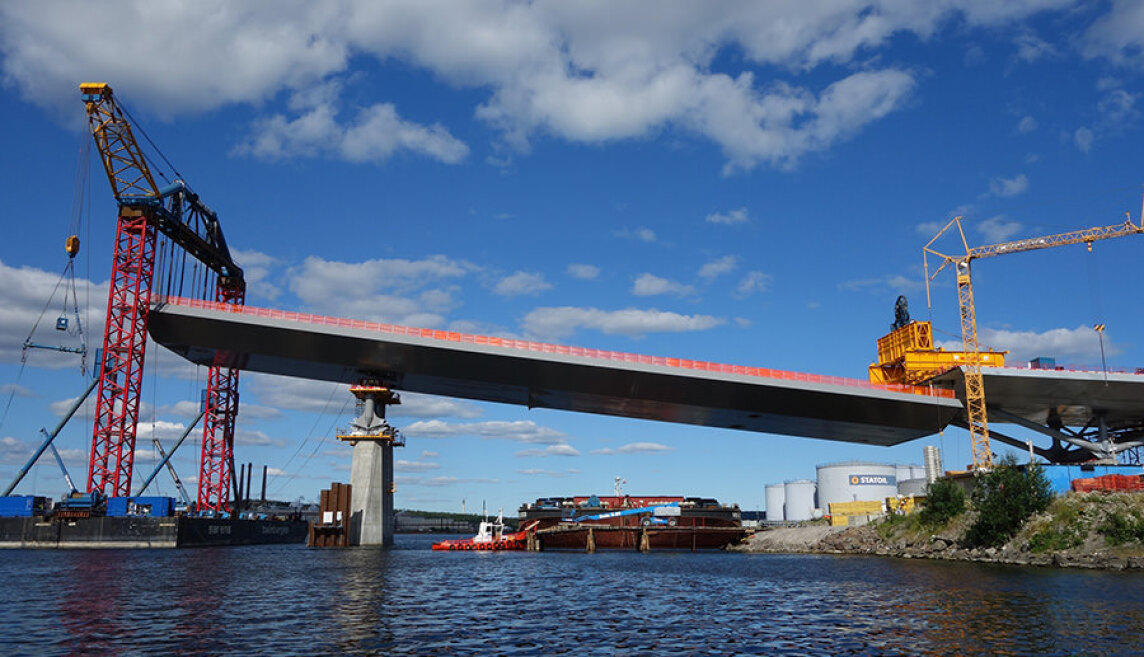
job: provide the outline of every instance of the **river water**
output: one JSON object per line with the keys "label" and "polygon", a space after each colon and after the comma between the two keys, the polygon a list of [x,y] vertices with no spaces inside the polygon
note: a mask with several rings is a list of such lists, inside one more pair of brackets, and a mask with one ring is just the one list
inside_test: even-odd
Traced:
{"label": "river water", "polygon": [[431,552],[432,537],[400,535],[394,548],[312,549],[294,545],[180,550],[9,550],[0,552],[0,655],[577,655],[1144,655],[1144,578],[1143,574],[1044,569],[862,557],[663,552],[537,553]]}

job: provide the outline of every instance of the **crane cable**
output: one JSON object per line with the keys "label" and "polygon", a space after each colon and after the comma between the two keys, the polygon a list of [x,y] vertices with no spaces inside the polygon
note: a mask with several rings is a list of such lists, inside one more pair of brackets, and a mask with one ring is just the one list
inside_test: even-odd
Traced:
{"label": "crane cable", "polygon": [[[27,353],[29,348],[43,348],[65,352],[78,353],[81,358],[80,375],[86,374],[86,362],[87,348],[78,306],[78,294],[75,281],[74,260],[79,251],[80,242],[78,236],[84,226],[83,215],[85,209],[90,212],[89,204],[85,203],[85,192],[90,192],[89,172],[91,140],[82,136],[73,188],[73,196],[68,226],[68,237],[65,242],[65,250],[68,254],[68,260],[50,295],[22,346],[21,364],[14,382],[7,385],[9,395],[3,413],[0,417],[0,429],[4,424],[10,411],[27,363]],[[64,292],[63,300],[62,323],[57,321],[57,326],[66,325],[68,300],[70,290],[76,327],[75,332],[68,330],[69,334],[78,336],[80,343],[79,348],[49,347],[33,344],[32,339],[65,279],[69,283]],[[90,310],[90,284],[86,288],[86,299],[85,312]],[[90,237],[90,221],[86,227]],[[86,261],[90,273],[90,257]]]}

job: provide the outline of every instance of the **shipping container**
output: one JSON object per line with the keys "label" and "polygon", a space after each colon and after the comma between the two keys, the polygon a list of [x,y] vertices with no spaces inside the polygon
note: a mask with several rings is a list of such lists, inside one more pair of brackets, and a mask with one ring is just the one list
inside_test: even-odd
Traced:
{"label": "shipping container", "polygon": [[37,515],[42,515],[48,510],[48,498],[39,496],[8,496],[4,497],[0,497],[0,516],[7,517],[31,517]]}

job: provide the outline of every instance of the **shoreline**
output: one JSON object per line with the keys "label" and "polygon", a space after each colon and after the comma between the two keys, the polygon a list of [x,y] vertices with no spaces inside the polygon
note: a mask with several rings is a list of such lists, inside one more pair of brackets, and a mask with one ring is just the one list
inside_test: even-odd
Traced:
{"label": "shoreline", "polygon": [[813,554],[862,555],[1027,566],[1096,569],[1118,571],[1144,571],[1144,554],[1137,550],[1126,550],[1122,548],[1061,550],[1041,553],[1032,552],[1026,542],[1015,540],[1000,548],[960,548],[952,538],[936,535],[926,536],[913,540],[902,538],[887,540],[881,537],[874,525],[851,527],[833,527],[821,525],[761,529],[737,545],[727,547],[729,551],[756,554]]}

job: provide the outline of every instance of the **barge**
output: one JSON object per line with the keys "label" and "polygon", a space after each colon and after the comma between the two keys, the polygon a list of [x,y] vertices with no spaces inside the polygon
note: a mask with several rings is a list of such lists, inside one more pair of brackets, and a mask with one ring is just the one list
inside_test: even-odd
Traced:
{"label": "barge", "polygon": [[0,548],[171,548],[302,543],[306,537],[309,523],[301,519],[258,517],[223,517],[174,513],[172,498],[111,498],[101,505],[97,499],[89,498],[90,503],[48,505],[45,498],[27,496],[23,498],[2,498],[5,502],[0,511],[7,511],[0,519]]}
{"label": "barge", "polygon": [[655,549],[695,550],[704,549],[722,549],[745,538],[751,531],[742,526],[739,506],[721,504],[715,499],[674,496],[592,496],[566,498],[544,498],[521,506],[518,513],[520,526],[531,524],[535,533],[535,549],[559,549],[594,551],[598,549],[632,549],[644,551]]}

